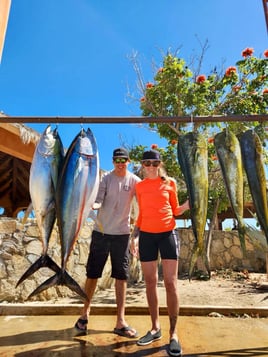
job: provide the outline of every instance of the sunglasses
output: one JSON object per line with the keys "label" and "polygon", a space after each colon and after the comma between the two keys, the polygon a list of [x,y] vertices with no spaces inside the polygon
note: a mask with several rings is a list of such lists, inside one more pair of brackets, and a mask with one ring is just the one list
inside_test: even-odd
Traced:
{"label": "sunglasses", "polygon": [[125,163],[129,160],[126,158],[115,158],[113,161],[118,164],[121,163]]}
{"label": "sunglasses", "polygon": [[145,167],[151,167],[149,166],[158,167],[160,165],[160,161],[154,161],[146,160],[142,162]]}

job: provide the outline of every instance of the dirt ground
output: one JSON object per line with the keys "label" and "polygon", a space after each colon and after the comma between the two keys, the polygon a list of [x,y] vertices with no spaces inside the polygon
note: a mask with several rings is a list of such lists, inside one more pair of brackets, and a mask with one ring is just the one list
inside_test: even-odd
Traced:
{"label": "dirt ground", "polygon": [[[222,271],[212,272],[211,277],[208,281],[201,275],[189,281],[187,278],[178,280],[179,291],[180,295],[180,305],[193,306],[211,306],[254,307],[268,307],[268,278],[266,274],[255,274],[246,272],[236,272],[226,270]],[[140,282],[135,284],[130,284],[127,290],[127,305],[138,306],[142,306],[147,305],[144,282]],[[114,294],[114,288],[96,292],[93,303],[98,304],[111,304],[115,303]],[[164,282],[160,280],[158,289],[159,293],[159,300],[160,306],[166,306]]]}

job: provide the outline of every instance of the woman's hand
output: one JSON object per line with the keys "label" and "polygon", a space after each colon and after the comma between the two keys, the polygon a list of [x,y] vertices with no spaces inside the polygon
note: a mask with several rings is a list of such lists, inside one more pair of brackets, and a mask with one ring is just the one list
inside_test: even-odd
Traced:
{"label": "woman's hand", "polygon": [[191,209],[190,208],[189,204],[189,200],[185,201],[183,205],[180,207],[183,207],[184,211]]}
{"label": "woman's hand", "polygon": [[190,209],[189,202],[189,200],[185,201],[182,205],[179,206],[178,212],[178,216],[182,215],[184,212]]}
{"label": "woman's hand", "polygon": [[138,238],[137,236],[132,238],[131,237],[130,246],[130,252],[134,257],[138,258],[139,254],[138,242]]}

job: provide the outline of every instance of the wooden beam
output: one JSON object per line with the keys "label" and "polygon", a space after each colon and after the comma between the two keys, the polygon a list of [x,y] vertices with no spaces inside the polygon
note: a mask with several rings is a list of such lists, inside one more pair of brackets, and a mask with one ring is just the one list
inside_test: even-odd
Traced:
{"label": "wooden beam", "polygon": [[19,129],[15,127],[11,128],[11,127],[8,128],[4,126],[0,125],[0,151],[1,151],[10,155],[28,162],[32,162],[32,160],[34,153],[35,149],[35,145],[32,141],[28,144],[24,144],[21,139]]}
{"label": "wooden beam", "polygon": [[268,122],[268,114],[254,114],[250,115],[221,115],[199,116],[159,117],[130,116],[126,117],[125,116],[119,117],[88,117],[84,116],[78,117],[67,117],[63,116],[45,117],[37,116],[33,117],[29,116],[0,116],[0,123],[62,123],[69,124],[74,123],[78,124],[85,123],[103,123],[107,124],[124,123],[173,123],[177,122],[186,123],[198,123],[200,124],[210,122],[252,122],[256,121],[261,122]]}
{"label": "wooden beam", "polygon": [[11,4],[11,0],[0,0],[0,64],[1,62],[2,54],[4,46],[5,38],[6,31],[8,22],[10,8]]}

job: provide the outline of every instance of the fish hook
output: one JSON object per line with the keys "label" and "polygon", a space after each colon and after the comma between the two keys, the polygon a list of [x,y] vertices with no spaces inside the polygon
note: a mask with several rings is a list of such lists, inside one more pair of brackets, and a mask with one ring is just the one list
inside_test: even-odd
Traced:
{"label": "fish hook", "polygon": [[191,112],[191,117],[190,122],[192,127],[192,131],[194,131],[194,122],[193,115]]}
{"label": "fish hook", "polygon": [[82,134],[84,131],[85,133],[84,125],[81,121],[80,126]]}

